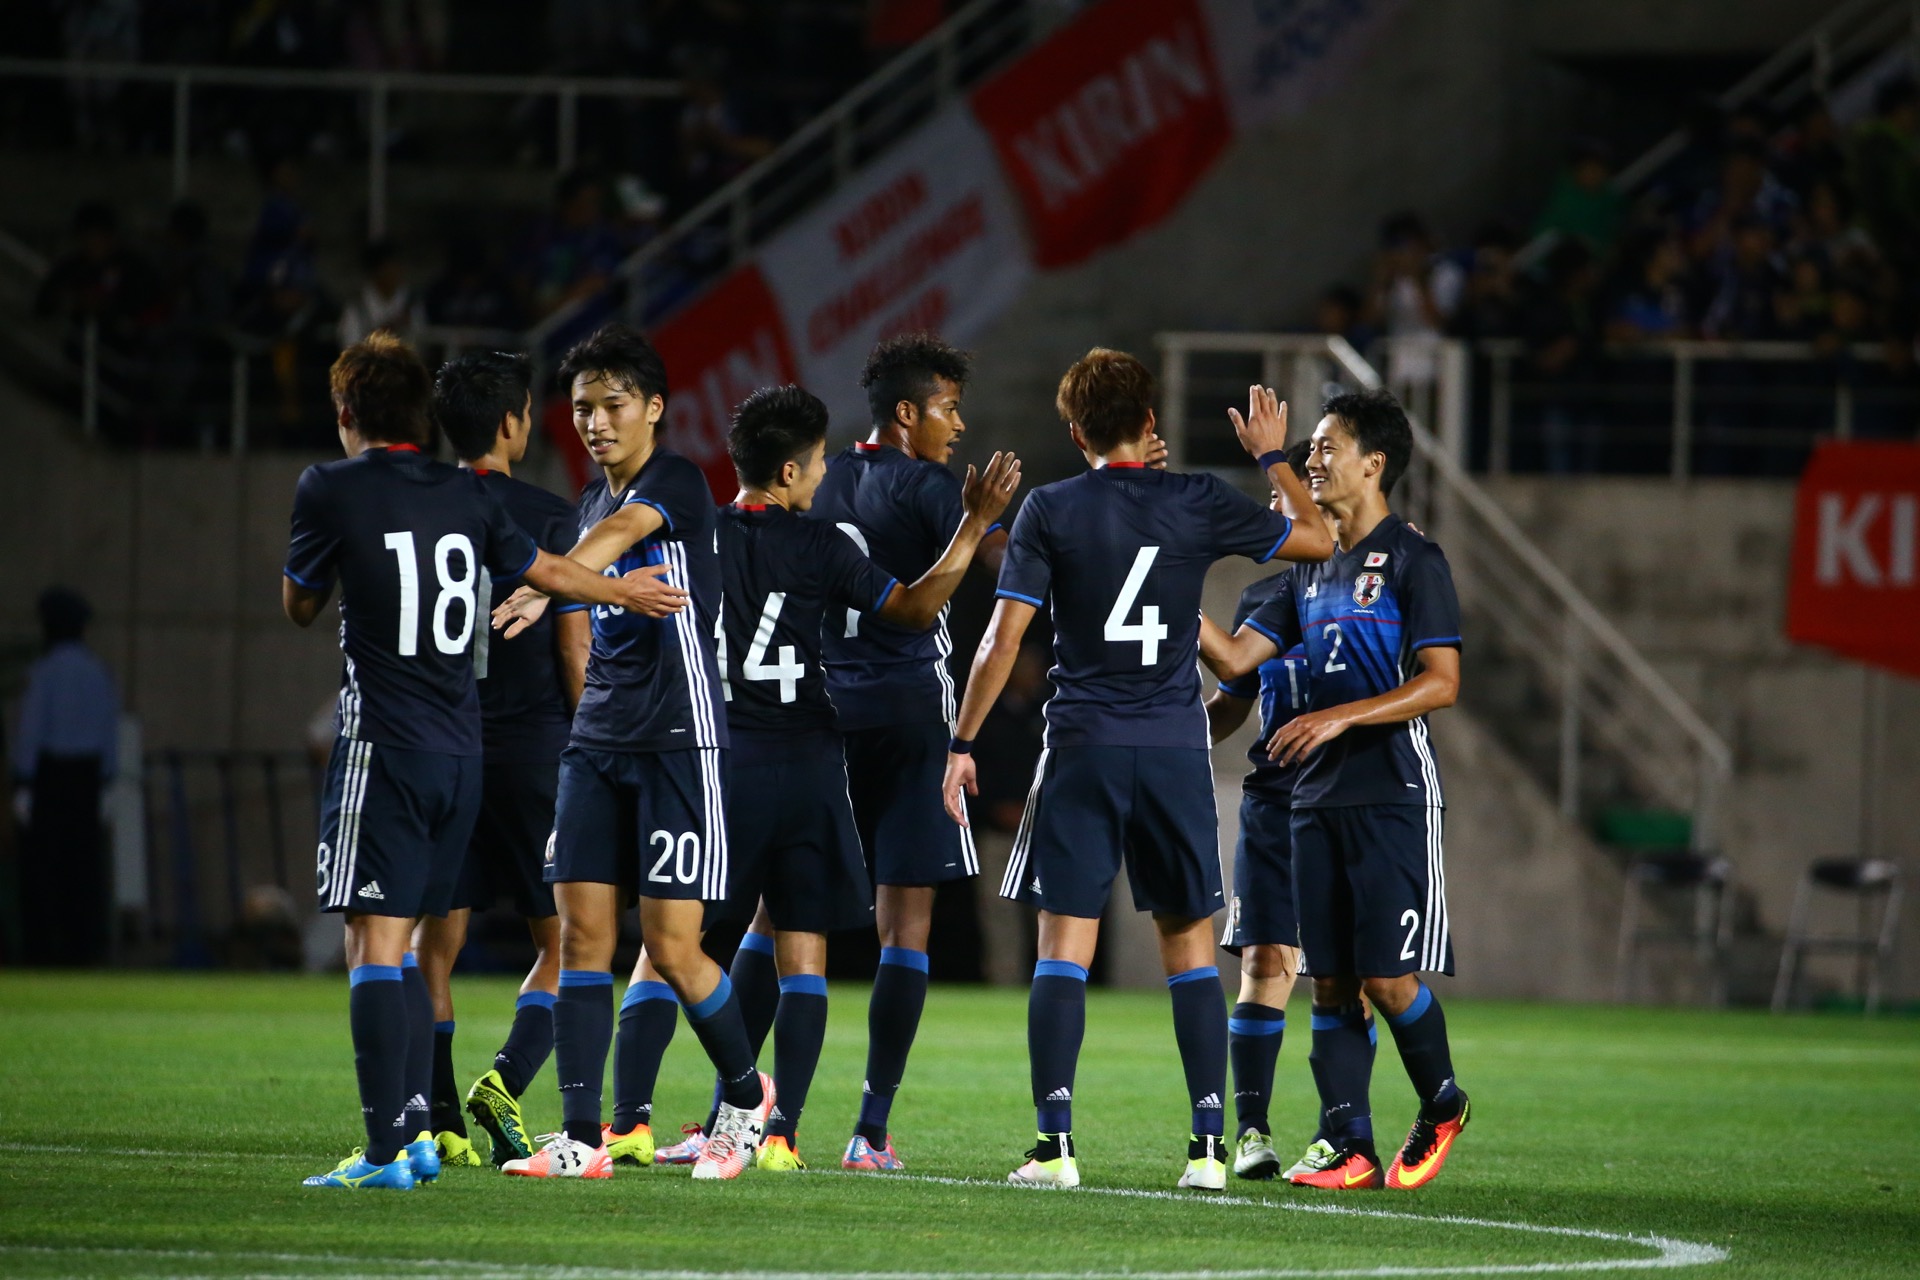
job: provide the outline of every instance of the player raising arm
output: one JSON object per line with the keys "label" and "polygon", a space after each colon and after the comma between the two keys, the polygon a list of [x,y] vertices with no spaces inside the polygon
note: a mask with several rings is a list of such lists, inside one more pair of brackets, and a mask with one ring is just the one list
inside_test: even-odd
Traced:
{"label": "player raising arm", "polygon": [[1062,378],[1056,404],[1091,471],[1032,492],[1014,523],[991,624],[976,654],[942,784],[948,814],[964,824],[963,793],[974,790],[973,739],[1003,687],[1035,611],[1050,602],[1055,632],[1054,695],[1046,707],[1046,742],[1001,893],[1039,906],[1039,960],[1030,996],[1028,1035],[1038,1142],[1013,1182],[1073,1186],[1080,1180],[1071,1138],[1071,1099],[1085,1016],[1085,982],[1107,893],[1124,859],[1138,909],[1152,912],[1173,1002],[1176,1037],[1186,1074],[1192,1123],[1182,1187],[1220,1189],[1228,1023],[1213,958],[1210,916],[1223,905],[1207,730],[1195,661],[1200,594],[1208,567],[1222,557],[1324,559],[1332,545],[1300,481],[1284,463],[1285,414],[1269,393],[1256,393],[1250,420],[1234,419],[1243,444],[1258,458],[1279,496],[1280,512],[1263,508],[1215,477],[1158,472],[1144,465],[1153,426],[1151,374],[1130,355],[1096,348]]}
{"label": "player raising arm", "polygon": [[[1387,508],[1387,496],[1411,457],[1412,435],[1404,413],[1390,395],[1378,391],[1334,396],[1314,432],[1306,470],[1315,499],[1336,521],[1339,550],[1326,564],[1296,568],[1231,638],[1206,622],[1201,639],[1203,659],[1226,680],[1303,644],[1312,681],[1308,710],[1275,730],[1266,752],[1279,765],[1299,764],[1290,823],[1302,947],[1313,979],[1313,1055],[1325,1138],[1289,1176],[1295,1183],[1329,1188],[1418,1187],[1437,1175],[1469,1115],[1467,1096],[1454,1081],[1444,1015],[1419,973],[1453,971],[1442,859],[1443,796],[1425,717],[1455,702],[1459,685],[1460,610],[1442,551]],[[1408,1139],[1384,1175],[1374,1147],[1368,1098],[1371,1052],[1361,992],[1387,1020],[1421,1105]]]}

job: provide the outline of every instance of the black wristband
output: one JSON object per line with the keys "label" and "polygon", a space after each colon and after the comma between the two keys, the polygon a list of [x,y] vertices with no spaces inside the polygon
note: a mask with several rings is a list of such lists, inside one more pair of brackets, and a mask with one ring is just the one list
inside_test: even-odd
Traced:
{"label": "black wristband", "polygon": [[971,754],[975,742],[971,739],[962,739],[955,737],[950,738],[948,750],[950,754],[967,755]]}
{"label": "black wristband", "polygon": [[1258,456],[1257,463],[1263,472],[1278,464],[1284,464],[1287,460],[1285,449],[1277,449],[1266,452]]}

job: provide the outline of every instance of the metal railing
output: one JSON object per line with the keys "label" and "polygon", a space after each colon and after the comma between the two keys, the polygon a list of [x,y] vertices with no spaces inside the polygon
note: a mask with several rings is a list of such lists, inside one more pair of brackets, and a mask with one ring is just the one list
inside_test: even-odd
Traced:
{"label": "metal railing", "polygon": [[[635,252],[616,270],[612,287],[624,290],[627,316],[637,323],[651,322],[646,274],[673,260],[693,266],[694,287],[715,280],[746,260],[754,247],[830,194],[917,124],[929,118],[1002,67],[1069,15],[1067,7],[1038,0],[973,0],[936,29],[867,78],[771,152],[688,211],[670,229]],[[528,347],[537,352],[600,298],[583,298],[563,306],[540,321],[527,336]]]}
{"label": "metal railing", "polygon": [[[1712,848],[1734,758],[1727,743],[1465,471],[1464,351],[1459,343],[1443,343],[1432,393],[1439,435],[1414,418],[1414,461],[1395,496],[1395,506],[1445,547],[1466,609],[1483,625],[1474,647],[1498,652],[1510,667],[1530,674],[1529,707],[1554,727],[1552,783],[1564,815],[1579,819],[1596,793],[1623,791],[1634,801],[1689,812],[1695,848]],[[1220,406],[1236,402],[1252,376],[1283,391],[1293,404],[1317,405],[1332,384],[1371,389],[1382,385],[1381,375],[1344,340],[1316,335],[1167,332],[1155,337],[1163,358],[1163,431],[1174,465],[1227,464],[1239,451]],[[1208,405],[1210,428],[1191,412],[1196,399]],[[1233,472],[1248,472],[1241,457]]]}
{"label": "metal railing", "polygon": [[[1805,342],[1685,340],[1610,343],[1603,351],[1612,376],[1576,386],[1531,382],[1522,375],[1527,346],[1519,339],[1476,341],[1470,349],[1488,379],[1484,407],[1487,473],[1501,476],[1513,471],[1516,409],[1531,401],[1576,401],[1597,424],[1582,428],[1617,437],[1633,435],[1644,453],[1664,455],[1666,473],[1679,482],[1697,473],[1702,448],[1724,452],[1770,450],[1798,457],[1823,438],[1846,439],[1854,437],[1865,402],[1920,426],[1920,397],[1909,390],[1864,385],[1863,373],[1882,370],[1889,362],[1882,344],[1862,343],[1827,351]],[[1781,388],[1753,375],[1756,370],[1772,370],[1792,377],[1794,386]],[[1664,365],[1668,376],[1621,379],[1620,373],[1657,374]],[[1740,417],[1738,425],[1706,420],[1711,417]],[[1723,373],[1717,380],[1703,378],[1703,368]]]}
{"label": "metal railing", "polygon": [[364,96],[366,109],[368,238],[378,238],[387,234],[388,160],[392,103],[396,94],[493,96],[520,99],[553,98],[555,106],[555,151],[558,170],[570,169],[577,159],[579,106],[581,98],[668,99],[681,97],[684,89],[678,80],[490,75],[431,72],[243,68],[219,66],[55,61],[0,57],[0,77],[157,83],[171,86],[171,196],[178,201],[189,194],[193,135],[193,95],[195,90],[215,87],[338,92]]}

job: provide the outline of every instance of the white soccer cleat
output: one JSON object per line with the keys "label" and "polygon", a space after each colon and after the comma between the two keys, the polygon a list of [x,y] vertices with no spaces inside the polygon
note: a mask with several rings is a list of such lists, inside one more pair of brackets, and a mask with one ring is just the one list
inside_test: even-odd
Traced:
{"label": "white soccer cleat", "polygon": [[1080,1186],[1080,1178],[1070,1133],[1039,1135],[1035,1148],[1028,1151],[1026,1163],[1008,1174],[1008,1183],[1040,1187],[1074,1188]]}
{"label": "white soccer cleat", "polygon": [[753,1162],[759,1147],[767,1118],[774,1104],[775,1092],[773,1079],[765,1073],[758,1073],[764,1096],[758,1106],[750,1109],[734,1107],[724,1102],[720,1104],[714,1128],[693,1166],[692,1177],[696,1180],[722,1180],[735,1178]]}
{"label": "white soccer cleat", "polygon": [[1291,1182],[1300,1177],[1323,1171],[1337,1159],[1338,1153],[1335,1147],[1323,1138],[1315,1138],[1299,1161],[1287,1169],[1282,1176],[1284,1180]]}
{"label": "white soccer cleat", "polygon": [[549,1178],[588,1178],[603,1179],[612,1177],[612,1158],[605,1147],[590,1147],[561,1133],[544,1135],[536,1140],[545,1144],[528,1158],[508,1160],[501,1168],[502,1173],[512,1176]]}
{"label": "white soccer cleat", "polygon": [[1226,1165],[1222,1157],[1222,1141],[1219,1137],[1209,1135],[1191,1137],[1186,1167],[1176,1184],[1180,1189],[1224,1190],[1226,1183]]}

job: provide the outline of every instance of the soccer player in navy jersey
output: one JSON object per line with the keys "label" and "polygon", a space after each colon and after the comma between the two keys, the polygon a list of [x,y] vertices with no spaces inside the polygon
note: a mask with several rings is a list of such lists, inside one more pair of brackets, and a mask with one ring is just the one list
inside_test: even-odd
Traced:
{"label": "soccer player in navy jersey", "polygon": [[678,609],[678,593],[653,580],[658,572],[605,578],[539,549],[474,473],[430,460],[421,449],[431,441],[429,374],[412,349],[383,331],[343,351],[329,376],[345,460],[308,467],[296,488],[282,594],[284,612],[297,626],[311,626],[338,582],[344,674],[336,711],[337,736],[323,787],[317,877],[322,910],[344,913],[350,980],[350,1019],[367,1146],[306,1185],[405,1189],[439,1174],[440,1161],[433,1140],[407,1142],[426,1125],[426,1097],[409,1098],[409,1083],[431,1069],[432,1007],[407,945],[419,917],[447,913],[480,801],[482,732],[470,650],[482,570],[503,581],[522,577],[545,592],[644,612]]}
{"label": "soccer player in navy jersey", "polygon": [[[563,1105],[564,1130],[532,1157],[507,1161],[505,1173],[533,1177],[612,1177],[612,1162],[602,1123],[602,1086],[614,1029],[611,968],[622,905],[637,896],[649,975],[667,985],[681,1004],[722,1081],[716,1128],[692,1171],[697,1180],[734,1178],[752,1160],[774,1097],[772,1080],[760,1073],[730,980],[701,950],[705,904],[726,900],[730,873],[725,811],[725,757],[728,735],[715,643],[721,600],[715,505],[701,469],[658,439],[668,391],[665,363],[643,335],[624,325],[608,325],[569,350],[558,371],[571,390],[576,426],[603,478],[588,485],[579,505],[580,538],[569,557],[584,566],[616,575],[641,565],[666,564],[669,582],[686,593],[689,608],[665,620],[596,608],[582,694],[561,763],[556,822],[546,870],[561,918],[561,960],[554,1016],[554,1062]],[[494,613],[509,640],[540,615],[545,602],[518,592]]]}
{"label": "soccer player in navy jersey", "polygon": [[[478,1166],[484,1162],[467,1135],[451,1056],[455,1027],[450,976],[465,940],[471,912],[505,898],[527,922],[536,948],[536,961],[522,984],[510,1032],[489,1069],[467,1094],[467,1107],[490,1136],[494,1164],[531,1154],[517,1101],[552,1049],[552,1008],[557,984],[559,928],[552,892],[542,878],[544,848],[553,825],[558,761],[580,691],[571,674],[591,641],[586,604],[566,604],[513,641],[495,641],[486,625],[474,629],[474,665],[480,699],[483,753],[480,810],[451,909],[445,919],[429,916],[416,927],[414,948],[433,1003],[434,1033],[430,1102],[431,1127],[444,1164]],[[543,550],[564,556],[573,544],[575,519],[572,504],[511,474],[526,453],[532,430],[530,371],[524,355],[475,351],[446,362],[434,380],[433,416],[455,453]],[[495,591],[484,575],[476,591],[481,614],[489,613]]]}
{"label": "soccer player in navy jersey", "polygon": [[[851,804],[843,748],[821,658],[822,617],[830,613],[837,626],[849,611],[906,630],[924,630],[935,623],[982,540],[1019,484],[1019,464],[1012,455],[995,454],[980,476],[969,466],[962,490],[964,517],[938,561],[912,585],[901,583],[827,523],[801,519],[825,474],[826,406],[799,386],[757,390],[738,406],[728,446],[742,488],[720,515],[719,548],[724,586],[720,662],[731,740],[728,764],[728,820],[733,879],[722,917],[752,921],[749,945],[770,948],[777,964],[779,996],[773,1022],[776,1102],[757,1161],[759,1168],[786,1172],[804,1167],[796,1151],[797,1129],[826,1033],[826,933],[869,923],[871,896]],[[674,1028],[675,1009],[662,985],[640,976],[623,1002],[615,1070],[615,1119],[606,1144],[617,1156],[641,1139],[662,1054]]]}
{"label": "soccer player in navy jersey", "polygon": [[[1229,680],[1303,644],[1312,680],[1308,709],[1275,731],[1266,748],[1277,765],[1298,765],[1290,824],[1303,950],[1313,981],[1313,1065],[1329,1152],[1310,1151],[1293,1183],[1337,1189],[1422,1186],[1438,1173],[1469,1116],[1468,1097],[1455,1082],[1444,1016],[1420,972],[1453,972],[1442,857],[1443,795],[1426,723],[1429,713],[1454,704],[1459,686],[1461,631],[1457,598],[1442,550],[1388,509],[1387,497],[1411,458],[1412,434],[1403,410],[1385,391],[1334,396],[1314,431],[1307,469],[1313,497],[1335,520],[1339,550],[1324,564],[1296,567],[1231,637],[1206,622],[1201,652],[1216,673]],[[1420,1103],[1409,1137],[1384,1175],[1373,1142],[1369,1097],[1372,1049],[1361,993],[1387,1022]]]}
{"label": "soccer player in navy jersey", "polygon": [[1091,470],[1032,492],[1014,522],[991,621],[975,657],[942,781],[947,811],[958,824],[967,821],[961,794],[975,788],[972,741],[1008,678],[1026,628],[1038,610],[1051,604],[1055,653],[1045,743],[1001,893],[1039,907],[1039,958],[1030,995],[1028,1035],[1038,1142],[1011,1182],[1074,1187],[1080,1180],[1070,1131],[1073,1084],[1085,1023],[1085,984],[1108,891],[1124,860],[1138,910],[1153,912],[1190,1099],[1192,1127],[1181,1187],[1224,1188],[1223,1129],[1228,1027],[1213,951],[1210,915],[1224,906],[1206,722],[1196,664],[1199,604],[1206,569],[1226,555],[1315,561],[1329,554],[1331,541],[1284,457],[1285,421],[1277,412],[1234,423],[1278,494],[1277,510],[1263,507],[1214,476],[1159,472],[1145,465],[1153,429],[1152,375],[1131,355],[1096,348],[1065,373],[1055,403]]}
{"label": "soccer player in navy jersey", "polygon": [[[928,978],[927,947],[937,886],[980,873],[972,833],[941,816],[940,779],[955,712],[955,685],[946,661],[953,647],[943,612],[931,631],[912,629],[850,611],[827,621],[825,639],[828,686],[844,737],[853,807],[875,888],[875,921],[882,949],[869,1006],[869,1045],[860,1112],[842,1164],[851,1170],[901,1169],[887,1124],[925,1004]],[[960,406],[970,371],[970,357],[929,334],[910,334],[884,340],[872,352],[862,373],[872,427],[869,437],[833,457],[808,515],[836,527],[892,576],[914,582],[939,560],[964,518],[961,484],[946,465],[965,429]],[[983,544],[978,558],[995,569],[1006,539],[997,529]]]}
{"label": "soccer player in navy jersey", "polygon": [[[1247,754],[1253,767],[1244,780],[1235,855],[1233,892],[1220,945],[1240,955],[1241,987],[1229,1020],[1229,1058],[1233,1076],[1236,1117],[1234,1173],[1245,1179],[1268,1179],[1278,1171],[1269,1118],[1275,1068],[1285,1028],[1285,1006],[1297,974],[1299,930],[1293,893],[1289,823],[1292,787],[1299,765],[1280,766],[1267,757],[1266,744],[1277,730],[1305,708],[1309,687],[1304,650],[1298,646],[1236,679],[1223,681],[1205,703],[1212,740],[1216,745],[1239,729],[1258,702],[1260,733]],[[1284,572],[1253,582],[1242,592],[1234,614],[1236,627],[1283,583]],[[1289,466],[1303,482],[1309,442],[1300,441],[1286,451]]]}

